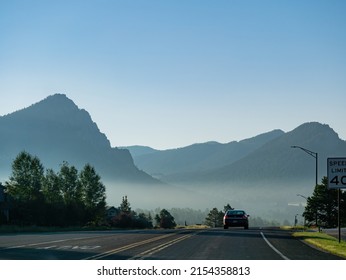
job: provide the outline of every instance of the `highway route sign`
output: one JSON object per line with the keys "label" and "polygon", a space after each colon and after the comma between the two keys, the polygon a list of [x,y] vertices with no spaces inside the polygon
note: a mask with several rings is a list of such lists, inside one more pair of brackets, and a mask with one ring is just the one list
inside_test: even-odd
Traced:
{"label": "highway route sign", "polygon": [[328,158],[327,161],[327,168],[328,184],[328,188],[337,189],[339,189],[346,188],[346,158]]}

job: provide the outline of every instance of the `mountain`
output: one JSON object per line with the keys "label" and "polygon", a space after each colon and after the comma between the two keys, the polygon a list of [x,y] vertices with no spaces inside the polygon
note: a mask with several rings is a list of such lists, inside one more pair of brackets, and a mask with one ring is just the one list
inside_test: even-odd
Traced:
{"label": "mountain", "polygon": [[273,131],[261,134],[252,138],[246,139],[238,142],[234,141],[226,144],[222,144],[217,142],[211,142],[196,144],[181,148],[161,151],[150,149],[144,147],[140,148],[138,146],[132,147],[126,147],[131,153],[137,166],[150,174],[163,180],[168,179],[175,175],[178,177],[182,174],[186,174],[194,172],[201,172],[214,169],[219,168],[237,161],[260,147],[266,143],[284,134],[283,130],[273,130]]}
{"label": "mountain", "polygon": [[176,203],[183,199],[190,202],[194,207],[210,207],[217,204],[219,208],[228,203],[234,207],[246,209],[254,217],[259,216],[282,221],[289,221],[304,211],[305,199],[296,195],[310,196],[314,190],[315,180],[315,158],[298,148],[292,148],[292,146],[299,146],[314,152],[318,153],[318,184],[327,171],[326,163],[328,157],[346,157],[346,141],[340,139],[338,135],[329,125],[316,122],[309,122],[301,125],[291,131],[285,133],[277,130],[242,141],[223,144],[212,142],[197,144],[178,149],[163,151],[155,151],[147,154],[134,156],[135,163],[143,170],[185,191],[183,196],[172,196]]}
{"label": "mountain", "polygon": [[299,146],[314,152],[318,153],[318,182],[320,182],[322,177],[326,175],[327,167],[326,165],[328,157],[342,157],[346,155],[346,141],[341,140],[335,131],[327,125],[314,122],[303,124],[291,131],[283,135],[268,142],[261,147],[236,162],[208,172],[202,175],[198,180],[218,182],[235,182],[252,186],[260,184],[274,184],[283,186],[300,182],[311,182],[312,186],[315,181],[315,165],[316,161],[312,156],[300,149],[293,149],[292,146]]}
{"label": "mountain", "polygon": [[74,102],[62,94],[56,94],[28,107],[10,114],[0,117],[0,160],[1,170],[0,179],[8,180],[7,179],[11,171],[11,164],[18,153],[24,150],[39,157],[43,165],[48,168],[58,169],[60,164],[66,161],[80,170],[87,163],[92,164],[103,179],[110,180],[143,183],[155,183],[159,182],[135,166],[131,155],[128,150],[122,149],[112,148],[109,141],[92,120],[88,112],[83,109],[79,109]]}
{"label": "mountain", "polygon": [[129,150],[133,158],[138,158],[138,157],[150,154],[157,152],[159,152],[160,151],[147,146],[133,145],[135,146],[130,146],[118,147],[121,149],[125,149]]}
{"label": "mountain", "polygon": [[304,123],[288,133],[278,129],[240,141],[234,141],[224,144],[213,142],[195,144],[185,147],[162,151],[140,146],[113,148],[106,136],[101,132],[87,111],[81,109],[65,95],[55,94],[39,102],[21,110],[0,117],[0,182],[7,181],[11,173],[11,165],[16,156],[23,150],[39,157],[45,167],[59,170],[61,164],[65,161],[81,170],[87,162],[93,165],[107,187],[107,204],[112,205],[119,205],[122,196],[127,195],[134,206],[145,209],[177,207],[188,207],[200,209],[217,207],[220,209],[228,203],[234,207],[247,209],[253,216],[263,215],[269,219],[290,219],[304,210],[290,205],[302,205],[301,197],[297,197],[296,194],[311,196],[315,182],[315,159],[300,149],[294,149],[290,146],[299,146],[318,153],[318,182],[326,173],[326,162],[328,157],[346,157],[346,141],[340,139],[335,131],[326,124],[314,122]]}
{"label": "mountain", "polygon": [[[295,129],[286,133],[281,130],[276,130],[237,142],[232,142],[225,144],[214,142],[201,143],[177,149],[162,151],[153,150],[144,154],[134,153],[133,157],[136,165],[148,173],[170,183],[182,185],[191,184],[203,185],[208,184],[226,185],[232,183],[249,187],[261,184],[276,184],[285,185],[300,182],[314,182],[315,174],[315,159],[300,149],[292,149],[291,146],[299,146],[318,153],[318,180],[320,181],[322,176],[326,176],[326,161],[328,157],[341,157],[346,156],[346,141],[340,139],[335,131],[326,124],[315,122],[309,122],[301,125]],[[128,147],[132,154],[132,148]]]}

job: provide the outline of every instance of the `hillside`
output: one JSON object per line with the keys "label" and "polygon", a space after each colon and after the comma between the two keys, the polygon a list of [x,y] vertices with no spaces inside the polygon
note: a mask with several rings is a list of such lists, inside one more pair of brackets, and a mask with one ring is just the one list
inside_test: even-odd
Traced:
{"label": "hillside", "polygon": [[326,174],[326,161],[328,157],[341,157],[346,155],[346,141],[340,139],[335,131],[327,125],[314,122],[310,122],[301,125],[292,131],[285,133],[279,129],[237,142],[232,142],[225,144],[213,142],[192,145],[184,148],[160,151],[139,155],[134,155],[134,160],[137,166],[150,174],[168,182],[181,185],[191,184],[198,185],[220,185],[235,184],[250,187],[266,184],[271,185],[275,184],[286,185],[307,182],[313,184],[315,176],[315,159],[300,149],[292,149],[291,146],[296,145],[318,153],[318,181]]}
{"label": "hillside", "polygon": [[[181,173],[177,167],[176,173],[161,175],[161,179],[172,184],[176,187],[185,190],[185,195],[178,198],[172,197],[179,201],[183,199],[190,201],[190,205],[197,207],[202,207],[206,205],[219,205],[219,207],[228,203],[235,207],[245,209],[254,216],[261,216],[269,219],[286,220],[290,221],[296,214],[301,214],[304,210],[305,199],[296,195],[310,196],[314,190],[315,180],[315,159],[300,149],[290,148],[295,145],[318,153],[318,183],[326,173],[326,162],[328,157],[346,157],[346,141],[339,138],[337,133],[328,125],[315,122],[310,122],[301,125],[289,132],[281,133],[264,142],[255,149],[243,151],[241,156],[226,164],[221,152],[209,155],[220,155],[219,162],[204,169],[185,171],[183,167],[187,166],[187,170],[190,166],[181,161]],[[147,159],[167,155],[166,162],[175,161],[173,156],[176,152],[183,159],[183,152],[187,152],[185,158],[191,156],[195,150],[206,156],[204,152],[214,146],[221,147],[219,143],[207,143],[194,145],[180,149],[163,152],[155,152],[146,156]],[[229,146],[235,145],[235,151],[241,152],[240,143],[230,142]],[[142,169],[154,175],[156,170]],[[205,157],[206,162],[214,157]],[[161,158],[163,167],[165,158]],[[165,170],[158,165],[160,171]],[[256,142],[256,136],[251,140]]]}
{"label": "hillside", "polygon": [[256,136],[252,138],[243,140],[238,142],[234,141],[224,144],[216,142],[211,142],[195,144],[186,147],[161,151],[144,149],[145,147],[142,148],[143,153],[138,153],[139,149],[138,147],[127,147],[134,159],[135,163],[140,169],[144,170],[153,176],[163,179],[171,177],[169,176],[195,172],[200,172],[214,169],[233,163],[254,151],[269,141],[277,137],[281,136],[284,132],[280,130],[273,130],[273,131]]}
{"label": "hillside", "polygon": [[346,141],[341,140],[335,131],[327,125],[314,122],[303,124],[295,129],[269,142],[240,160],[231,164],[204,174],[199,178],[204,181],[227,182],[236,182],[250,186],[258,184],[277,184],[286,185],[293,184],[304,181],[309,182],[313,185],[315,181],[315,159],[300,149],[294,149],[290,147],[296,145],[318,153],[318,181],[324,176],[326,176],[326,168],[327,157],[340,157],[346,155]]}
{"label": "hillside", "polygon": [[346,157],[346,141],[340,139],[335,131],[327,125],[315,122],[305,123],[288,132],[284,132],[278,129],[239,141],[234,141],[224,144],[213,142],[194,144],[186,147],[161,151],[149,147],[135,146],[124,148],[112,148],[106,136],[100,130],[87,111],[79,108],[72,100],[61,94],[55,94],[37,103],[16,112],[0,117],[0,182],[7,181],[11,171],[11,164],[18,153],[24,150],[39,157],[45,167],[57,170],[62,162],[66,161],[80,170],[86,163],[92,164],[101,176],[107,187],[107,202],[111,205],[119,205],[122,196],[127,195],[133,205],[144,209],[184,207],[202,209],[216,207],[220,208],[229,203],[235,207],[247,209],[251,214],[288,219],[301,212],[301,208],[288,206],[292,204],[302,203],[301,197],[296,198],[298,193],[307,196],[311,195],[315,181],[315,159],[300,149],[292,149],[291,146],[296,145],[318,153],[318,181],[326,174],[326,161],[328,157]]}
{"label": "hillside", "polygon": [[128,150],[112,148],[109,141],[92,120],[88,112],[83,109],[79,109],[75,103],[62,94],[56,94],[28,107],[10,114],[0,117],[0,148],[1,180],[6,180],[11,172],[11,163],[18,153],[24,150],[39,157],[46,168],[51,168],[58,169],[60,165],[64,160],[80,169],[87,163],[94,165],[98,173],[105,179],[109,180],[144,183],[156,183],[157,181],[136,167]]}

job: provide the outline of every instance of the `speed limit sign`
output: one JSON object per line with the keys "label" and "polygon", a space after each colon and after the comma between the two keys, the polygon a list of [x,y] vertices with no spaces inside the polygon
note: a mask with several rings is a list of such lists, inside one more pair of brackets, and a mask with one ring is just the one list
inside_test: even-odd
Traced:
{"label": "speed limit sign", "polygon": [[345,188],[346,188],[346,158],[328,158],[327,160],[327,164],[328,188],[338,189]]}

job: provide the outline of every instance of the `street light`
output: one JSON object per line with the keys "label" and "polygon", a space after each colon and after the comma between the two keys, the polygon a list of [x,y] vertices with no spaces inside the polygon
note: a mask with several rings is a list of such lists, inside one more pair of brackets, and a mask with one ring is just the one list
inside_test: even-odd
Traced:
{"label": "street light", "polygon": [[315,158],[316,169],[315,178],[315,187],[318,183],[318,153],[314,152],[299,146],[291,146],[291,148],[298,148],[302,150],[311,156]]}
{"label": "street light", "polygon": [[298,214],[295,215],[294,224],[295,228],[297,225],[298,220],[297,219]]}
{"label": "street light", "polygon": [[296,195],[302,197],[307,200],[308,198],[307,197],[300,194],[298,194]]}
{"label": "street light", "polygon": [[[300,194],[297,194],[297,196],[299,196],[303,198],[307,201],[308,199],[309,198],[305,196]],[[304,229],[305,231],[306,224],[306,220],[305,216],[303,216],[304,220]]]}
{"label": "street light", "polygon": [[[290,147],[293,148],[298,148],[302,150],[311,156],[315,158],[315,164],[316,168],[315,177],[315,186],[317,186],[318,182],[318,153],[316,152],[311,151],[305,148],[298,146],[294,146],[296,145]],[[317,227],[318,219],[318,212],[316,212],[316,225]],[[305,198],[305,197],[301,195],[298,196],[301,196]],[[307,198],[306,199],[307,201]]]}

